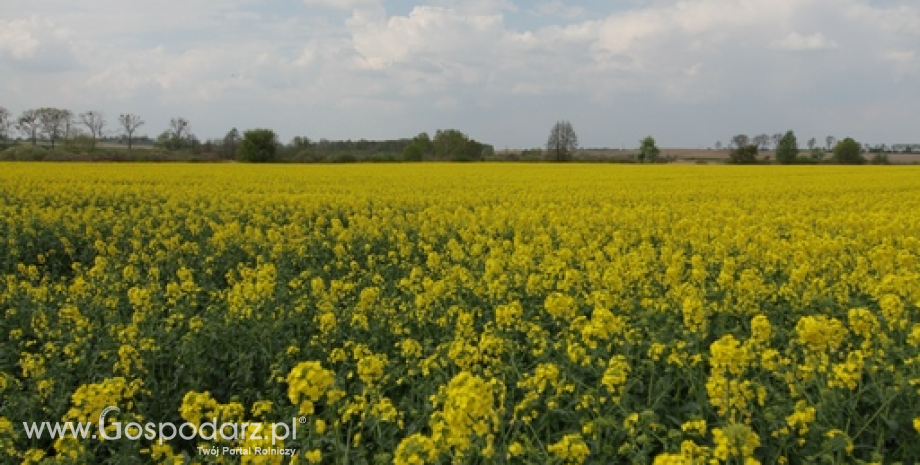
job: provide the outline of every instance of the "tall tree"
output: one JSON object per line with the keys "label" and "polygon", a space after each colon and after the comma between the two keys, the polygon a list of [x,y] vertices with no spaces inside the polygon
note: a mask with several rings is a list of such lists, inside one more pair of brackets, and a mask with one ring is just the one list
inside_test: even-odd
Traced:
{"label": "tall tree", "polygon": [[16,125],[17,130],[25,136],[31,141],[34,147],[37,143],[38,136],[41,127],[38,110],[34,109],[24,110],[17,120]]}
{"label": "tall tree", "polygon": [[653,163],[657,162],[660,152],[659,148],[656,145],[655,139],[651,136],[648,136],[640,141],[641,145],[637,156],[639,163]]}
{"label": "tall tree", "polygon": [[132,147],[133,137],[136,130],[145,123],[140,117],[134,114],[129,113],[119,115],[119,122],[124,132],[124,134],[127,140],[129,151]]}
{"label": "tall tree", "polygon": [[560,120],[553,126],[546,145],[547,155],[552,161],[570,161],[578,147],[578,139],[571,123],[566,120]]}
{"label": "tall tree", "polygon": [[79,114],[80,123],[87,127],[94,142],[103,136],[103,132],[106,122],[104,115],[100,112],[96,111],[90,111]]}
{"label": "tall tree", "polygon": [[813,137],[809,139],[807,144],[810,151],[813,150],[817,143],[816,138]]}
{"label": "tall tree", "polygon": [[754,145],[757,145],[760,150],[767,150],[770,139],[770,136],[765,133],[763,133],[754,137],[752,141]]}
{"label": "tall tree", "polygon": [[[226,134],[223,140],[223,153],[225,157],[230,158],[236,155],[239,144],[241,140],[241,136],[238,130],[234,127]],[[297,137],[295,137],[295,142],[297,141]]]}
{"label": "tall tree", "polygon": [[829,151],[834,147],[836,140],[837,139],[833,136],[829,135],[826,138],[826,146],[828,151]]}
{"label": "tall tree", "polygon": [[788,164],[795,163],[798,157],[799,151],[797,140],[793,131],[788,131],[781,137],[776,145],[776,161],[783,164]]}
{"label": "tall tree", "polygon": [[54,108],[41,108],[37,110],[38,114],[39,124],[43,133],[47,136],[51,143],[51,149],[55,149],[55,141],[66,136],[69,129],[72,114],[69,110]]}

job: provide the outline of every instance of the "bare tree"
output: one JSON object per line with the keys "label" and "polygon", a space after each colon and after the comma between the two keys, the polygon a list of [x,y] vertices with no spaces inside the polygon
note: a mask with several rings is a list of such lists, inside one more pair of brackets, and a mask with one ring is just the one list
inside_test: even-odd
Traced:
{"label": "bare tree", "polygon": [[16,125],[17,130],[25,136],[31,141],[33,146],[37,145],[38,136],[41,127],[39,119],[38,111],[34,109],[30,109],[23,112],[17,120]]}
{"label": "bare tree", "polygon": [[780,141],[781,141],[785,134],[781,133],[776,133],[772,135],[771,142],[773,143],[774,149],[778,149]]}
{"label": "bare tree", "polygon": [[0,140],[5,140],[8,136],[8,131],[11,124],[11,113],[4,107],[0,106]]}
{"label": "bare tree", "polygon": [[170,119],[169,127],[158,137],[158,143],[170,150],[178,150],[194,146],[198,143],[196,137],[191,133],[191,129],[189,121],[181,117]]}
{"label": "bare tree", "polygon": [[145,123],[140,117],[134,114],[129,113],[119,115],[119,122],[124,131],[124,135],[126,136],[129,150],[132,148],[133,135],[137,129]]}
{"label": "bare tree", "polygon": [[744,134],[739,134],[732,137],[730,145],[740,149],[745,146],[749,145],[750,141],[749,137]]}
{"label": "bare tree", "polygon": [[827,150],[832,150],[834,145],[836,141],[835,137],[830,135],[826,137],[826,144]]}
{"label": "bare tree", "polygon": [[754,145],[758,146],[762,150],[768,149],[768,144],[770,140],[770,136],[765,133],[763,133],[754,137],[752,141]]}
{"label": "bare tree", "polygon": [[546,145],[547,149],[547,154],[552,160],[559,161],[567,161],[571,160],[574,153],[578,146],[577,136],[570,122],[563,120],[557,122],[552,129]]}
{"label": "bare tree", "polygon": [[79,115],[81,124],[85,125],[88,129],[92,137],[94,142],[103,136],[103,132],[106,121],[103,114],[97,111],[89,111]]}
{"label": "bare tree", "polygon": [[72,114],[69,110],[53,108],[41,108],[37,110],[38,116],[39,124],[43,133],[47,136],[51,143],[52,151],[55,147],[55,141],[66,136],[69,129]]}
{"label": "bare tree", "polygon": [[717,150],[721,150],[722,148],[722,143],[721,141],[717,141],[715,145],[715,149]]}
{"label": "bare tree", "polygon": [[807,143],[809,150],[813,150],[816,145],[816,138],[812,137]]}
{"label": "bare tree", "polygon": [[172,118],[170,121],[169,129],[167,130],[171,136],[177,139],[181,139],[187,136],[190,131],[190,125],[189,121],[184,118],[180,117],[178,118]]}

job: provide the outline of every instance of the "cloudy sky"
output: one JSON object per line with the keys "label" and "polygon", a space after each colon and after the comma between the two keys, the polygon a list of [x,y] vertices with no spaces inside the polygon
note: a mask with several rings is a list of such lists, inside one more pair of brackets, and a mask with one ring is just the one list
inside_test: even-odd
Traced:
{"label": "cloudy sky", "polygon": [[809,137],[852,137],[868,143],[920,142],[920,3],[916,0],[535,0],[434,0],[418,2],[403,0],[154,0],[4,0],[0,8],[0,104],[16,115],[28,108],[55,106],[78,112],[98,109],[114,122],[119,113],[132,112],[147,120],[141,131],[155,138],[176,115],[189,119],[198,138],[222,137],[231,128],[272,127],[284,142],[299,134],[314,139],[399,138],[454,127],[499,149],[542,146],[555,120],[571,120],[583,147],[632,147],[650,133],[665,147],[709,147],[738,133],[756,134],[795,130],[802,145]]}

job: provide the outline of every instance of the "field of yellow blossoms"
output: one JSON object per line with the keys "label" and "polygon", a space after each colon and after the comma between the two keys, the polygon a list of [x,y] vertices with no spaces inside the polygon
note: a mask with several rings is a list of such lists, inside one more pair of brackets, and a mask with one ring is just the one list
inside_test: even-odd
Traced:
{"label": "field of yellow blossoms", "polygon": [[275,446],[298,450],[294,463],[380,464],[463,463],[910,463],[920,458],[920,173],[917,167],[794,167],[454,164],[315,166],[295,165],[55,164],[0,164],[0,460],[4,463],[280,463],[288,458],[203,454],[224,447],[251,447],[258,439],[121,440],[28,438],[22,422],[94,422],[107,405],[120,408],[106,419],[115,422],[256,422],[293,424],[297,432]]}

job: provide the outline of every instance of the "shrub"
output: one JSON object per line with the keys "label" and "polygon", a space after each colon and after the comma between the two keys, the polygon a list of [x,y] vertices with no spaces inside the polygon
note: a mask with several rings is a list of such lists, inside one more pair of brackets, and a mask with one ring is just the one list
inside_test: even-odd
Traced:
{"label": "shrub", "polygon": [[40,161],[45,159],[49,155],[50,151],[46,148],[41,146],[25,145],[17,145],[2,151],[3,159],[21,161]]}
{"label": "shrub", "polygon": [[842,164],[863,164],[866,160],[861,154],[860,146],[853,138],[847,138],[837,143],[833,150],[834,156],[834,162]]}
{"label": "shrub", "polygon": [[729,163],[736,164],[753,164],[757,163],[758,146],[753,144],[750,144],[737,147],[730,152]]}
{"label": "shrub", "polygon": [[263,163],[276,161],[278,144],[279,145],[276,134],[271,129],[253,129],[245,132],[243,138],[237,151],[237,160],[244,162]]}
{"label": "shrub", "polygon": [[886,165],[891,164],[889,159],[886,154],[882,153],[877,153],[869,160],[870,164],[879,165]]}
{"label": "shrub", "polygon": [[406,147],[403,152],[403,159],[406,161],[421,161],[423,158],[423,149],[419,144],[413,143]]}
{"label": "shrub", "polygon": [[350,153],[340,154],[335,156],[331,161],[334,163],[354,163],[358,161],[357,157]]}
{"label": "shrub", "polygon": [[76,154],[85,154],[95,152],[96,142],[91,136],[81,134],[68,139],[64,143],[64,150]]}

